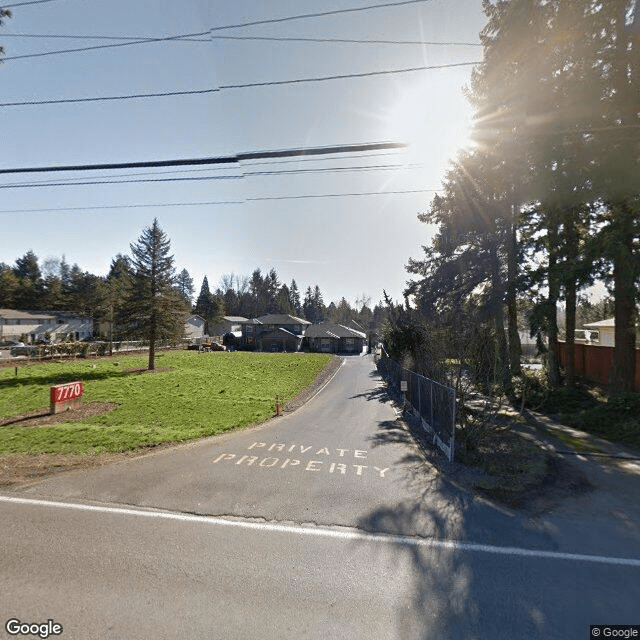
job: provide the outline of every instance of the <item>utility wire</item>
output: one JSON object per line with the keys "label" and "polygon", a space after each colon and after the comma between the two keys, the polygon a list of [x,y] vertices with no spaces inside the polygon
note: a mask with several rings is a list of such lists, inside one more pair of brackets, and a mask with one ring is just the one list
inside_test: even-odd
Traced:
{"label": "utility wire", "polygon": [[13,168],[0,169],[0,174],[30,173],[125,169],[136,168],[153,168],[175,166],[188,166],[226,164],[236,164],[240,162],[263,159],[275,159],[291,157],[322,156],[336,154],[406,148],[407,144],[395,142],[381,142],[379,143],[363,143],[347,145],[339,145],[319,147],[294,148],[279,150],[268,150],[244,152],[229,156],[207,157],[200,158],[111,163]]}
{"label": "utility wire", "polygon": [[[346,13],[366,11],[374,9],[423,3],[431,0],[404,0],[400,2],[383,3],[359,7],[355,7],[314,13],[252,21],[236,24],[216,26],[204,32],[178,35],[164,38],[144,38],[120,43],[90,46],[86,47],[12,56],[7,56],[2,60],[6,61],[62,54],[80,52],[158,42],[163,42],[206,35],[219,31],[268,24],[272,24],[296,20],[321,17]],[[35,2],[44,2],[53,0],[31,0]]]}
{"label": "utility wire", "polygon": [[443,189],[420,189],[418,190],[378,191],[342,193],[307,194],[288,196],[273,196],[253,197],[242,200],[189,202],[138,204],[118,205],[106,205],[75,207],[43,208],[0,210],[0,214],[7,213],[33,213],[68,212],[98,210],[104,210],[163,207],[180,207],[226,205],[242,205],[248,202],[295,199],[312,199],[346,197],[365,196],[393,195],[439,192]]}
{"label": "utility wire", "polygon": [[21,101],[0,103],[0,108],[23,106],[40,106],[44,105],[123,100],[164,97],[203,94],[239,89],[330,81],[342,79],[348,79],[407,73],[430,70],[470,66],[481,64],[481,61],[467,61],[469,62],[452,63],[386,70],[347,74],[339,74],[328,76],[321,76],[275,81],[267,81],[227,85],[222,85],[216,88],[197,90],[164,92],[143,94],[130,94],[126,95],[79,98]]}
{"label": "utility wire", "polygon": [[33,188],[109,184],[140,183],[222,180],[230,180],[248,178],[256,176],[270,176],[321,173],[338,173],[380,171],[397,171],[401,169],[411,169],[416,168],[410,165],[396,164],[392,165],[379,165],[331,167],[319,167],[307,169],[265,170],[245,172],[241,174],[210,176],[200,176],[157,178],[113,179],[74,179],[61,182],[40,181],[25,183],[16,183],[0,184],[0,189],[23,188]]}
{"label": "utility wire", "polygon": [[[302,42],[327,43],[379,44],[390,45],[418,45],[441,46],[459,46],[482,47],[482,43],[474,42],[449,41],[407,40],[363,39],[325,37],[289,36],[238,36],[210,35],[209,37],[191,38],[186,36],[177,38],[173,42],[210,42],[214,40],[261,41]],[[161,40],[157,37],[147,36],[118,36],[96,35],[38,34],[2,33],[3,38],[9,37],[32,38],[44,39],[49,38],[90,40],[143,41],[156,42]]]}
{"label": "utility wire", "polygon": [[90,51],[110,48],[123,47],[132,45],[181,40],[185,38],[192,38],[199,36],[208,35],[209,31],[195,33],[183,34],[160,38],[147,38],[103,45],[97,45],[77,48],[52,51],[11,56],[6,56],[2,59],[5,61],[41,57],[61,54]]}
{"label": "utility wire", "polygon": [[50,2],[55,0],[28,0],[28,1],[17,3],[2,6],[3,9],[9,8],[13,8],[27,5],[40,4]]}
{"label": "utility wire", "polygon": [[0,103],[0,107],[30,106],[59,104],[80,103],[108,101],[119,101],[150,98],[207,94],[219,92],[220,88],[212,88],[208,89],[181,91],[151,93],[131,94],[112,96],[105,96],[81,98],[63,99],[40,100]]}
{"label": "utility wire", "polygon": [[481,64],[481,61],[468,61],[470,62],[451,63],[439,65],[420,66],[400,69],[386,70],[367,72],[348,74],[339,74],[328,76],[315,77],[278,81],[269,81],[228,85],[221,85],[219,90],[227,90],[291,84],[314,82],[320,82],[343,79],[369,77],[414,72],[428,70],[458,67],[465,66],[471,66]]}
{"label": "utility wire", "polygon": [[364,6],[325,11],[321,12],[297,15],[279,18],[275,18],[252,21],[230,25],[221,26],[212,28],[211,32],[229,29],[241,28],[260,25],[279,23],[289,21],[312,18],[348,13],[365,11],[374,9],[423,3],[431,0],[405,0],[398,2],[390,2]]}

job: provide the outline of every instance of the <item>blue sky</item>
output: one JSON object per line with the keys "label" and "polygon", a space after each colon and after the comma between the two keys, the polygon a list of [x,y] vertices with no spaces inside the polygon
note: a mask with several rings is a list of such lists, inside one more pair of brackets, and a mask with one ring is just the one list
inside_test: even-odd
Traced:
{"label": "blue sky", "polygon": [[[209,157],[250,151],[375,142],[392,140],[410,143],[406,151],[265,164],[251,163],[226,169],[197,167],[159,175],[171,169],[72,173],[0,175],[0,261],[10,264],[31,248],[42,259],[62,256],[92,273],[105,274],[114,255],[129,252],[129,245],[156,216],[171,240],[177,268],[187,268],[198,290],[205,274],[214,289],[223,273],[249,275],[254,268],[275,269],[285,283],[295,277],[301,290],[319,283],[326,302],[345,296],[351,303],[362,293],[380,301],[383,289],[399,300],[407,278],[404,265],[429,242],[429,228],[417,220],[417,213],[426,208],[459,144],[464,144],[470,112],[462,93],[471,66],[314,82],[225,89],[205,94],[68,104],[0,107],[2,146],[1,168]],[[179,3],[56,0],[12,8],[13,16],[0,31],[6,61],[0,68],[1,103],[202,90],[246,84],[449,64],[482,59],[480,46],[382,44],[210,38],[200,42],[167,41],[56,55],[11,59],[26,54],[120,42],[116,41],[25,37],[35,35],[164,37],[208,31],[214,27],[381,3],[373,0],[238,0],[234,1],[184,0]],[[476,43],[484,21],[480,0],[433,0],[414,4],[210,32],[215,36],[359,39]],[[5,187],[9,184],[68,181],[156,179],[172,177],[197,180],[38,187]]]}

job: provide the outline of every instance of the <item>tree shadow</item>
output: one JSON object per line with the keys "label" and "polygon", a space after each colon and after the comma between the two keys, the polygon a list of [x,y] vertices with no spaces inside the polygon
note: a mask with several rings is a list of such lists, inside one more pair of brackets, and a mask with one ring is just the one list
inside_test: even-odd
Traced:
{"label": "tree shadow", "polygon": [[147,369],[123,370],[117,368],[112,371],[102,371],[90,370],[80,373],[63,372],[56,374],[51,374],[31,376],[24,374],[14,377],[8,379],[0,380],[0,390],[5,389],[11,389],[24,386],[33,386],[54,385],[63,384],[79,380],[84,381],[98,381],[125,377],[134,375],[138,375],[147,371]]}

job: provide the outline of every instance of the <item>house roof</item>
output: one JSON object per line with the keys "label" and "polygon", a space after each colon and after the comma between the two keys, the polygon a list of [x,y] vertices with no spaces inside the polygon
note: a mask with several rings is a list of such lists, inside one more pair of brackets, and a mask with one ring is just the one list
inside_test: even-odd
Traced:
{"label": "house roof", "polygon": [[316,338],[321,337],[344,338],[357,338],[366,339],[366,335],[365,333],[346,326],[328,322],[324,322],[307,327],[305,334],[306,337]]}
{"label": "house roof", "polygon": [[595,329],[607,327],[611,327],[611,328],[615,327],[615,319],[614,317],[591,323],[585,324],[583,326],[588,329]]}
{"label": "house roof", "polygon": [[283,328],[278,328],[264,333],[258,338],[261,340],[266,340],[276,338],[299,338],[295,334]]}
{"label": "house roof", "polygon": [[9,319],[17,319],[40,320],[45,319],[52,320],[57,317],[48,313],[40,313],[25,311],[21,311],[10,309],[0,309],[0,318]]}
{"label": "house roof", "polygon": [[311,323],[303,319],[287,314],[268,314],[259,317],[257,320],[262,324],[285,325],[297,324],[306,325],[310,325]]}
{"label": "house roof", "polygon": [[239,316],[223,316],[222,319],[231,322],[235,323],[246,322],[247,318]]}

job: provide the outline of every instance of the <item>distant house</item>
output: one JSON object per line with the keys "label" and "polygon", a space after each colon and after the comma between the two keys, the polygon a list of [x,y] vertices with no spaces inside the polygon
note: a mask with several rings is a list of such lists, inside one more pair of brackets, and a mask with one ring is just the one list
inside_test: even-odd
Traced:
{"label": "distant house", "polygon": [[185,335],[188,340],[193,341],[204,336],[205,319],[201,316],[197,314],[190,314],[185,321]]}
{"label": "distant house", "polygon": [[325,322],[309,326],[305,333],[305,339],[311,351],[337,353],[362,353],[367,340],[366,333],[343,325],[329,322]]}
{"label": "distant house", "polygon": [[78,315],[67,312],[53,312],[23,311],[8,309],[0,309],[0,341],[11,340],[18,340],[25,335],[28,341],[33,342],[49,337],[52,341],[57,342],[68,339],[81,340],[93,337],[93,321],[91,317]]}
{"label": "distant house", "polygon": [[584,341],[591,344],[599,346],[615,347],[615,318],[612,317],[599,321],[582,325],[584,328]]}
{"label": "distant house", "polygon": [[311,323],[300,318],[286,314],[268,314],[255,319],[246,320],[241,323],[242,336],[240,343],[240,347],[261,351],[298,351],[301,346],[305,330]]}
{"label": "distant house", "polygon": [[209,331],[210,335],[215,336],[223,336],[228,333],[237,334],[242,332],[242,323],[247,321],[247,318],[239,316],[223,316],[216,323],[210,324]]}

